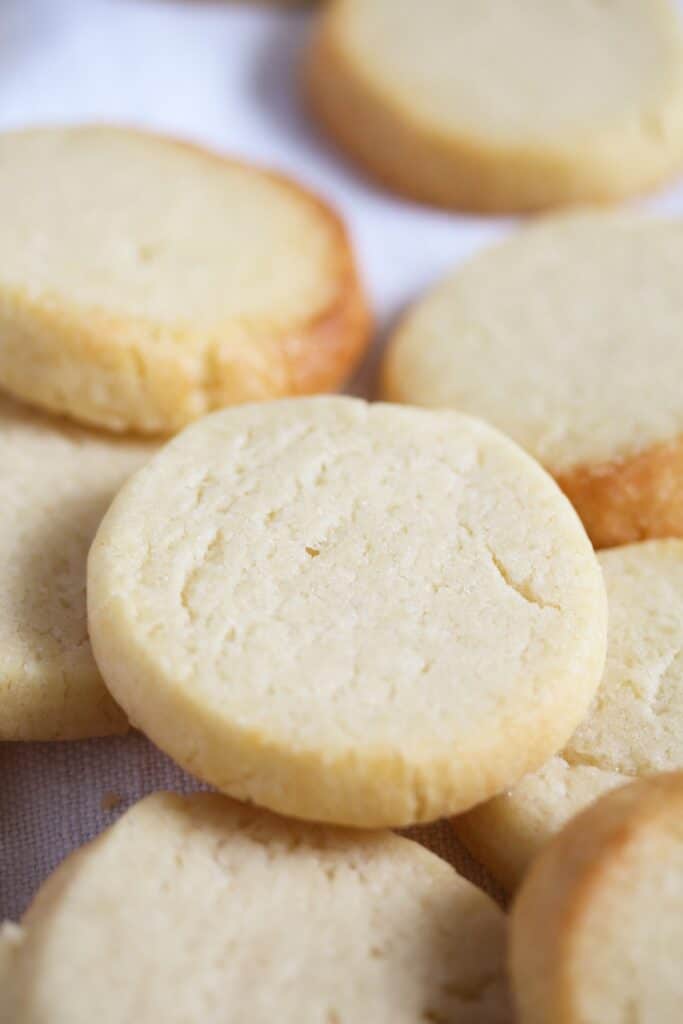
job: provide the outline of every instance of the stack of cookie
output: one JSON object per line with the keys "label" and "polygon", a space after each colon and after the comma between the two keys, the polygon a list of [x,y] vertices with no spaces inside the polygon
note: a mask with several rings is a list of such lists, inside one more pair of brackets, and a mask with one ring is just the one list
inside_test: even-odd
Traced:
{"label": "stack of cookie", "polygon": [[[6,584],[0,606],[0,740],[73,739],[121,731],[126,721],[104,688],[88,645],[85,602],[85,560],[98,523],[120,485],[175,431],[209,410],[234,402],[260,400],[336,387],[345,381],[369,341],[369,318],[345,228],[331,209],[293,182],[185,145],[130,131],[94,127],[20,132],[0,137],[0,206],[4,226],[0,239],[0,410],[0,563]],[[31,205],[16,205],[19,194],[30,194]],[[45,166],[50,167],[50,189],[44,187]]]}
{"label": "stack of cookie", "polygon": [[679,223],[585,213],[547,220],[474,260],[409,312],[390,342],[381,373],[384,396],[431,407],[454,407],[486,418],[524,446],[550,472],[577,509],[598,552],[608,597],[608,638],[605,670],[589,711],[567,744],[538,771],[452,821],[458,836],[510,896],[536,859],[513,909],[511,966],[521,1020],[533,1024],[558,1020],[585,1024],[638,1020],[677,1021],[683,1004],[683,983],[675,966],[682,951],[683,836],[680,830],[683,768],[683,409],[678,387],[683,371],[680,325],[683,321],[683,226]]}
{"label": "stack of cookie", "polygon": [[[404,317],[383,358],[380,403],[320,394],[341,387],[370,342],[369,314],[345,227],[328,206],[289,180],[165,139],[116,128],[34,130],[0,137],[0,567],[0,740],[72,739],[137,729],[216,793],[149,796],[48,878],[21,923],[0,928],[0,1022],[18,1024],[153,1022],[491,1024],[523,1024],[674,1024],[683,1004],[683,583],[683,226],[588,212],[548,219],[471,262]],[[429,0],[430,20],[386,0],[337,0],[324,15],[307,64],[313,103],[343,144],[397,188],[441,204],[508,211],[628,193],[673,168],[683,154],[683,53],[665,3],[488,3],[474,9]],[[508,895],[522,882],[510,916],[432,853],[391,831],[444,818]],[[611,61],[558,104],[538,102],[529,86],[548,68],[598,60],[613,26],[632,61]],[[503,113],[492,100],[520,61],[527,69]],[[549,10],[563,19],[557,53],[543,50]],[[561,139],[550,114],[574,125],[575,135]]]}

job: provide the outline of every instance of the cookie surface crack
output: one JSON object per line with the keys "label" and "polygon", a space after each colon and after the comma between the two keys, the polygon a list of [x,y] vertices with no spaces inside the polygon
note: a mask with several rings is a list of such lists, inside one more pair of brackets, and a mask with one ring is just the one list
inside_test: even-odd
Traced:
{"label": "cookie surface crack", "polygon": [[486,545],[492,563],[495,568],[507,587],[511,589],[521,598],[527,603],[544,610],[550,608],[560,611],[559,605],[545,601],[536,594],[532,588],[529,579],[522,581],[517,581],[513,579],[509,571],[503,562],[495,553],[489,545]]}

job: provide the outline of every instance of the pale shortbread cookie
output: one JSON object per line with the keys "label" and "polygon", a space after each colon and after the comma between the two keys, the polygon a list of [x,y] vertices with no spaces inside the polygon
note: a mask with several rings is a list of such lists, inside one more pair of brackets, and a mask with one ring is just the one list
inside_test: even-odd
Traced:
{"label": "pale shortbread cookie", "polygon": [[118,488],[155,451],[151,445],[114,439],[87,432],[43,415],[0,394],[0,740],[72,739],[124,731],[127,720],[105,689],[94,661],[87,636],[85,588],[87,553],[100,520]]}
{"label": "pale shortbread cookie", "polygon": [[345,229],[329,207],[292,181],[175,141],[109,126],[27,131],[0,135],[0,384],[19,396],[55,411],[115,430],[170,432],[210,410],[235,402],[332,389],[345,380],[368,341],[368,319]]}
{"label": "pale shortbread cookie", "polygon": [[683,223],[586,214],[549,220],[476,257],[409,313],[390,345],[382,372],[384,397],[427,406],[449,406],[485,418],[521,444],[554,475],[577,508],[596,546],[609,546],[654,536],[683,536],[683,346],[680,341],[683,318]]}
{"label": "pale shortbread cookie", "polygon": [[547,847],[532,868],[516,900],[511,921],[511,975],[520,1024],[680,1024],[683,1001],[683,772],[640,781],[607,795],[577,817]]}
{"label": "pale shortbread cookie", "polygon": [[308,60],[308,94],[314,112],[343,147],[388,186],[417,199],[445,206],[483,211],[531,210],[563,203],[614,200],[652,185],[683,166],[683,50],[676,15],[668,0],[481,0],[333,0],[325,11]]}
{"label": "pale shortbread cookie", "polygon": [[538,767],[567,740],[587,709],[602,672],[606,639],[604,586],[598,564],[578,517],[552,481],[523,451],[483,423],[453,414],[366,403],[348,398],[318,398],[248,406],[210,416],[172,442],[121,492],[99,530],[88,560],[89,625],[96,658],[109,687],[136,725],[184,767],[230,794],[297,817],[361,826],[406,825],[466,809]]}
{"label": "pale shortbread cookie", "polygon": [[68,858],[37,894],[8,955],[7,986],[0,985],[0,1018],[4,987],[12,1024],[189,1024],[226,1024],[362,1024],[509,1024],[511,1017],[505,977],[505,917],[492,901],[441,860],[414,842],[386,833],[360,833],[289,822],[218,796],[155,794],[135,806],[97,841]]}
{"label": "pale shortbread cookie", "polygon": [[644,542],[599,554],[607,589],[609,614],[607,662],[603,679],[590,711],[562,753],[511,790],[455,820],[456,831],[469,850],[508,890],[514,887],[539,849],[575,814],[605,792],[634,778],[683,768],[683,540]]}
{"label": "pale shortbread cookie", "polygon": [[13,1024],[13,1019],[12,997],[10,991],[10,987],[15,956],[24,936],[23,929],[12,921],[0,921],[0,1024]]}

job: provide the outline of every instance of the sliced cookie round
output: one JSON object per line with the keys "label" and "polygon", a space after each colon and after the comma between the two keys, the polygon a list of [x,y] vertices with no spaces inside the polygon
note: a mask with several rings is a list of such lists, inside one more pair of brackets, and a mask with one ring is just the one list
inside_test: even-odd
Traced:
{"label": "sliced cookie round", "polygon": [[390,344],[383,368],[383,396],[420,405],[453,407],[488,420],[526,448],[554,475],[581,515],[595,546],[604,547],[651,537],[683,535],[683,356],[680,327],[683,317],[683,223],[585,214],[547,220],[472,260],[410,313]]}
{"label": "sliced cookie round", "polygon": [[233,802],[222,796],[157,794],[136,805],[99,839],[67,859],[39,892],[7,950],[6,985],[0,985],[0,999],[12,1008],[12,1024],[117,1024],[121,1021],[220,1024],[224,1022],[330,1024],[371,1021],[375,1024],[508,1024],[511,1020],[505,976],[505,917],[489,898],[434,855],[412,841],[387,833],[361,833],[297,824]]}
{"label": "sliced cookie round", "polygon": [[527,211],[565,203],[614,200],[648,187],[683,166],[683,51],[677,16],[668,0],[515,0],[478,0],[425,0],[397,5],[396,0],[334,0],[325,11],[308,59],[308,93],[312,109],[341,146],[388,186],[417,199],[445,206],[482,211]]}
{"label": "sliced cookie round", "polygon": [[485,424],[455,414],[364,403],[350,398],[317,398],[250,405],[210,416],[175,439],[122,491],[100,528],[88,560],[89,626],[97,661],[109,687],[136,725],[183,766],[228,793],[298,817],[360,826],[407,825],[468,808],[540,765],[564,744],[588,708],[602,673],[606,638],[604,585],[596,558],[574,511],[551,479],[519,448]]}
{"label": "sliced cookie round", "polygon": [[78,127],[0,134],[0,384],[21,398],[80,420],[116,430],[170,433],[206,412],[232,403],[333,389],[346,379],[369,340],[368,318],[345,228],[328,206],[290,180],[176,141],[112,127]]}
{"label": "sliced cookie round", "polygon": [[603,793],[636,778],[666,771],[683,770],[683,540],[647,542],[603,552],[599,556],[607,588],[609,617],[607,658],[604,676],[589,713],[560,755],[552,758],[541,770],[524,778],[516,787],[454,820],[454,827],[467,847],[508,890],[513,889],[538,851],[569,819]]}
{"label": "sliced cookie round", "polygon": [[511,926],[511,977],[521,1024],[679,1024],[683,1002],[683,973],[680,966],[683,941],[683,773],[679,772],[637,782],[605,796],[575,819],[548,845],[530,871],[513,907]]}
{"label": "sliced cookie round", "polygon": [[100,520],[119,487],[133,471],[141,467],[155,449],[149,444],[115,439],[88,432],[43,415],[0,394],[0,694],[0,740],[30,740],[73,739],[125,731],[127,721],[103,685],[88,642],[85,593],[87,553]]}

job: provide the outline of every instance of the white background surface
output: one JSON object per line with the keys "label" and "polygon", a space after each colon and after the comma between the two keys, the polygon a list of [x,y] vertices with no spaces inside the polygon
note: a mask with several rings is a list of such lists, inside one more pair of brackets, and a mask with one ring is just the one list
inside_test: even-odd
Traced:
{"label": "white background surface", "polygon": [[[445,214],[396,199],[369,183],[325,144],[302,110],[297,87],[297,64],[310,21],[307,14],[280,13],[247,5],[189,0],[0,0],[0,128],[51,122],[93,120],[121,121],[168,131],[292,173],[332,201],[349,221],[375,310],[380,339],[404,306],[439,276],[477,248],[514,228],[514,222]],[[114,818],[117,811],[102,809],[106,793],[117,792],[126,804],[152,789],[191,783],[138,735],[124,739],[61,745],[0,745],[0,916],[17,916],[44,875],[70,850]],[[637,205],[683,214],[683,184]]]}

